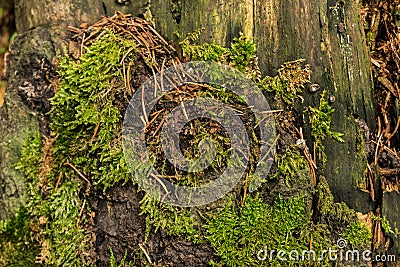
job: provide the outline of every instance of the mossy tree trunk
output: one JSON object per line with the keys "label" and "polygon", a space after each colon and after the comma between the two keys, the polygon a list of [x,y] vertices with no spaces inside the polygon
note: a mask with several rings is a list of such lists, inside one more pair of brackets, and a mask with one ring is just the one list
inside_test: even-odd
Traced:
{"label": "mossy tree trunk", "polygon": [[[153,20],[158,31],[169,40],[177,42],[174,32],[178,30],[182,34],[205,28],[198,41],[227,45],[241,32],[254,38],[257,45],[259,61],[263,74],[273,75],[283,62],[304,58],[311,66],[313,72],[311,81],[320,85],[321,90],[315,94],[304,89],[304,103],[296,108],[300,115],[309,104],[315,106],[319,100],[319,94],[323,89],[335,100],[332,104],[335,111],[332,117],[333,130],[344,134],[342,144],[332,140],[325,140],[327,160],[326,166],[319,164],[318,173],[326,177],[336,201],[344,201],[352,208],[365,213],[375,208],[375,204],[367,193],[362,192],[359,188],[363,188],[367,166],[366,152],[363,143],[365,127],[361,127],[365,122],[371,132],[374,128],[375,118],[373,101],[370,62],[363,34],[363,25],[358,11],[359,5],[358,1],[326,0],[297,0],[293,1],[279,0],[232,0],[222,1],[200,0],[156,0],[126,1],[125,5],[113,0],[98,1],[94,0],[77,1],[73,0],[54,1],[44,0],[16,0],[15,7],[19,37],[12,48],[9,63],[9,81],[8,94],[5,107],[1,111],[1,120],[7,121],[0,126],[1,137],[8,135],[8,139],[20,140],[16,137],[31,127],[25,122],[27,117],[33,126],[46,115],[42,106],[30,106],[38,116],[33,117],[24,109],[17,113],[11,105],[22,106],[28,102],[23,104],[19,95],[21,86],[25,82],[35,85],[31,72],[14,72],[25,64],[23,60],[37,54],[51,61],[55,55],[61,55],[64,47],[68,47],[64,40],[68,25],[78,26],[82,23],[92,23],[100,19],[102,15],[111,15],[116,11],[131,13],[135,16],[141,15]],[[21,142],[2,143],[0,179],[4,179],[12,165]],[[304,123],[306,141],[313,148],[309,127]],[[18,175],[11,175],[5,180],[20,184]],[[3,189],[2,203],[14,193]],[[7,205],[5,214],[11,214],[15,207]],[[20,127],[13,130],[5,123],[11,123]],[[8,157],[3,154],[8,151],[15,156]],[[46,84],[35,89],[41,91]],[[38,40],[28,44],[28,40]],[[18,117],[10,117],[11,113]],[[393,215],[394,220],[400,219]],[[388,210],[390,206],[384,205]]]}
{"label": "mossy tree trunk", "polygon": [[[370,128],[374,128],[374,113],[372,95],[372,85],[369,59],[363,36],[363,26],[358,12],[359,4],[354,1],[313,1],[303,0],[286,2],[278,0],[264,1],[210,1],[206,0],[186,1],[135,1],[126,5],[117,4],[116,1],[76,1],[72,0],[57,2],[43,0],[27,1],[16,1],[17,28],[22,38],[43,33],[36,28],[44,28],[49,32],[49,36],[41,36],[45,41],[50,38],[51,45],[45,55],[50,61],[53,54],[61,54],[63,47],[69,45],[63,43],[63,36],[66,32],[68,25],[77,26],[84,22],[93,22],[99,19],[102,15],[111,14],[118,10],[140,16],[150,10],[158,30],[171,41],[175,39],[174,32],[177,30],[183,34],[204,28],[204,32],[200,36],[199,42],[213,42],[227,46],[240,32],[253,37],[257,45],[260,67],[265,74],[274,75],[281,64],[287,61],[303,58],[313,67],[312,82],[317,83],[337,100],[332,104],[335,109],[332,120],[334,130],[345,134],[343,143],[327,142],[325,146],[328,162],[323,172],[330,184],[333,192],[339,201],[345,201],[352,207],[366,212],[370,207],[367,195],[356,190],[357,184],[362,182],[367,165],[364,148],[360,145],[360,129],[355,119],[363,119]],[[305,90],[304,95],[304,106],[318,102],[319,94],[312,94]],[[11,76],[10,92],[14,89],[15,80],[20,78]],[[15,48],[22,58],[29,52]],[[36,44],[31,44],[32,48],[36,50]],[[310,136],[307,140],[312,148]]]}

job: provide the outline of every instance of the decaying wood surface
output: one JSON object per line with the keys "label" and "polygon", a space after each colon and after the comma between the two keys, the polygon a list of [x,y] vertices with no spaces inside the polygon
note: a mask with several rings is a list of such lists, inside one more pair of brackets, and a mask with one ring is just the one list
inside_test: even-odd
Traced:
{"label": "decaying wood surface", "polygon": [[[177,30],[182,34],[205,28],[197,42],[213,42],[227,46],[241,32],[254,38],[257,45],[260,65],[264,74],[273,75],[282,63],[302,58],[312,66],[312,83],[318,84],[321,89],[315,93],[305,90],[303,95],[304,103],[296,108],[301,115],[305,106],[318,104],[320,92],[325,89],[335,101],[331,104],[335,110],[332,119],[333,130],[344,134],[344,143],[326,140],[325,145],[328,163],[325,168],[318,168],[319,173],[325,176],[337,201],[344,201],[352,208],[365,213],[375,208],[383,199],[371,200],[371,194],[358,189],[366,180],[367,167],[366,148],[362,144],[366,131],[373,131],[375,127],[375,117],[372,94],[372,83],[370,61],[364,37],[362,22],[360,18],[358,1],[337,1],[333,0],[321,1],[300,0],[292,1],[279,0],[245,1],[234,0],[222,1],[198,0],[188,1],[184,0],[122,1],[126,4],[120,4],[112,0],[101,1],[93,0],[76,1],[72,0],[55,1],[45,0],[16,0],[17,29],[20,34],[14,48],[20,54],[9,62],[11,69],[16,69],[22,64],[23,58],[34,52],[51,61],[55,55],[63,54],[63,48],[69,46],[64,41],[68,26],[78,27],[84,23],[92,23],[98,20],[104,15],[112,15],[116,11],[143,17],[154,24],[158,31],[169,40],[176,42],[178,37],[174,34]],[[15,103],[23,104],[17,93],[19,84],[29,79],[25,75],[13,73],[8,77],[10,84],[6,108]],[[9,109],[2,108],[1,119],[20,126],[25,123],[28,111],[22,110],[13,121],[7,116]],[[400,221],[398,216],[394,215],[400,205],[396,202],[392,205],[383,205],[384,213],[394,221]],[[11,139],[27,129],[23,128],[11,132],[3,123],[0,127],[0,136],[11,135]],[[13,162],[2,153],[0,179],[3,179],[5,167]],[[40,41],[29,44],[30,50],[23,49],[24,40],[45,40],[45,46]],[[309,128],[305,127],[304,136],[309,146],[313,146]],[[12,142],[12,145],[3,145],[6,149],[17,151],[22,142]],[[29,120],[34,126],[38,119],[29,115]],[[11,214],[13,207],[9,206],[5,214]]]}

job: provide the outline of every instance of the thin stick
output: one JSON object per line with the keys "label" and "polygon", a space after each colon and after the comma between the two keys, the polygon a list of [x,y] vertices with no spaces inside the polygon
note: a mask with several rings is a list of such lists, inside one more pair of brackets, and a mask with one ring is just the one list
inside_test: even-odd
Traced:
{"label": "thin stick", "polygon": [[89,143],[90,144],[92,144],[95,138],[95,137],[97,134],[99,130],[100,124],[100,119],[96,126],[94,133]]}
{"label": "thin stick", "polygon": [[85,39],[86,35],[87,34],[83,33],[81,45],[80,50],[80,55],[81,57],[84,53],[83,54]]}
{"label": "thin stick", "polygon": [[168,193],[169,195],[169,192],[167,188],[163,182],[162,182],[160,178],[159,178],[154,174],[152,172],[151,176],[157,180],[161,185],[165,191],[167,195]]}
{"label": "thin stick", "polygon": [[257,166],[259,166],[260,163],[264,161],[271,151],[276,144],[280,137],[280,134],[278,134],[273,143],[270,147],[269,149],[262,159],[258,162]]}
{"label": "thin stick", "polygon": [[80,34],[82,33],[82,30],[74,27],[72,26],[68,26],[68,30],[72,32],[74,32]]}
{"label": "thin stick", "polygon": [[397,132],[400,125],[400,117],[398,117],[398,120],[394,130],[391,135],[390,133],[387,137],[388,140],[390,140]]}
{"label": "thin stick", "polygon": [[75,166],[68,162],[65,162],[64,165],[71,167],[79,176],[87,182],[90,183],[90,181],[78,170]]}
{"label": "thin stick", "polygon": [[[161,90],[161,94],[165,93],[164,92],[164,88],[163,84],[164,80],[163,79],[164,73],[162,73],[164,69],[165,65],[166,58],[165,57],[162,63],[160,76]],[[158,96],[157,95],[157,90],[155,89],[157,89],[155,86],[154,93],[154,97]]]}
{"label": "thin stick", "polygon": [[314,159],[313,162],[316,162],[316,144],[317,143],[313,142],[313,146],[314,144],[313,149],[313,155]]}
{"label": "thin stick", "polygon": [[130,66],[132,65],[128,64],[128,70],[126,70],[126,67],[125,60],[130,53],[136,48],[132,47],[131,47],[123,57],[120,63],[122,63],[123,69],[123,74],[124,78],[125,88],[128,88],[129,92],[132,93],[133,93],[130,86]]}
{"label": "thin stick", "polygon": [[150,53],[152,57],[152,61],[156,64],[152,65],[156,68],[157,72],[160,72],[160,68],[159,70],[158,65],[156,60],[156,56],[154,50],[155,49],[151,49],[151,52]]}
{"label": "thin stick", "polygon": [[265,114],[262,119],[257,122],[257,124],[252,128],[255,129],[262,123],[260,122],[262,122],[267,118],[271,116],[271,114],[281,112],[283,112],[283,110],[270,110],[272,111],[262,112]]}
{"label": "thin stick", "polygon": [[130,82],[131,78],[131,66],[132,66],[129,62],[128,66],[127,75],[127,79],[128,89],[130,94],[133,95],[134,91],[131,86]]}
{"label": "thin stick", "polygon": [[165,118],[163,118],[161,122],[160,120],[160,123],[157,127],[152,135],[153,138],[158,132],[162,126],[164,122]]}
{"label": "thin stick", "polygon": [[85,205],[86,205],[86,199],[84,199],[82,206],[80,210],[80,212],[76,222],[76,223],[77,228],[80,222],[81,217],[83,213]]}
{"label": "thin stick", "polygon": [[161,87],[160,86],[157,80],[156,74],[153,68],[151,68],[152,74],[153,74],[154,84],[154,98],[157,94],[157,88]]}
{"label": "thin stick", "polygon": [[241,203],[242,207],[243,206],[247,195],[247,190],[249,177],[247,172],[246,174],[246,177],[243,196]]}
{"label": "thin stick", "polygon": [[378,117],[378,122],[377,120],[378,126],[378,131],[377,136],[380,136],[381,134],[381,120],[379,116]]}
{"label": "thin stick", "polygon": [[381,133],[381,135],[379,137],[378,141],[376,145],[378,146],[376,146],[375,157],[375,161],[374,161],[376,165],[378,162],[378,157],[379,143],[380,143],[383,136],[383,133]]}
{"label": "thin stick", "polygon": [[144,100],[144,87],[142,84],[142,93],[141,98],[142,102],[141,100],[142,107],[143,117],[146,123],[145,125],[149,124],[148,123],[148,119],[146,113],[145,105]]}
{"label": "thin stick", "polygon": [[188,115],[186,109],[184,105],[184,101],[183,103],[182,98],[179,94],[179,97],[181,102],[181,106],[186,120],[188,121],[189,120]]}
{"label": "thin stick", "polygon": [[82,216],[84,208],[86,204],[86,200],[85,198],[82,205],[79,215],[78,219],[79,218]]}
{"label": "thin stick", "polygon": [[59,186],[62,178],[63,174],[64,173],[60,172],[59,177],[56,184],[55,189],[54,191],[57,192]]}
{"label": "thin stick", "polygon": [[151,265],[152,263],[152,262],[149,256],[149,255],[146,250],[140,242],[139,245],[140,248],[143,252],[144,253],[147,260]]}
{"label": "thin stick", "polygon": [[142,114],[140,117],[140,118],[144,125],[144,127],[148,127],[147,126],[148,122],[147,124]]}

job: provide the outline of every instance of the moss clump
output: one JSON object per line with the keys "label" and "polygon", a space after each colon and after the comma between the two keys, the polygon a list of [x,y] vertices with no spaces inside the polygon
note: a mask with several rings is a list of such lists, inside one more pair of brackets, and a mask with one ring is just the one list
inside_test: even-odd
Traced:
{"label": "moss clump", "polygon": [[245,203],[240,209],[236,209],[230,205],[228,205],[205,225],[205,229],[207,230],[206,237],[214,248],[217,255],[221,257],[221,262],[212,264],[216,266],[267,266],[279,263],[278,259],[261,261],[257,258],[258,251],[266,249],[270,250],[306,250],[308,245],[310,236],[308,230],[311,225],[310,218],[311,214],[308,208],[308,204],[303,197],[284,200],[279,197],[276,199],[273,205],[265,204],[257,195],[254,199],[248,197]]}
{"label": "moss clump", "polygon": [[355,247],[366,247],[371,243],[372,235],[370,230],[360,222],[355,211],[351,209],[344,203],[335,203],[327,182],[323,176],[319,176],[319,182],[316,188],[317,209],[316,212],[315,217],[325,228],[329,230],[331,238],[333,237],[337,239],[340,237],[344,237],[349,244]]}
{"label": "moss clump", "polygon": [[385,216],[381,217],[374,215],[372,215],[372,219],[375,221],[379,221],[381,224],[381,226],[386,234],[391,234],[395,235],[395,233],[392,229],[388,220]]}
{"label": "moss clump", "polygon": [[[77,223],[79,219],[79,211],[81,204],[78,194],[80,185],[77,181],[68,181],[64,183],[57,188],[54,181],[50,180],[51,176],[47,176],[45,169],[46,160],[43,154],[43,148],[47,147],[42,142],[38,133],[36,136],[28,138],[25,145],[22,150],[21,158],[16,167],[26,175],[28,182],[28,192],[29,198],[26,205],[21,207],[15,218],[3,223],[5,227],[4,235],[14,241],[24,240],[23,243],[15,243],[11,255],[7,251],[3,251],[9,260],[20,259],[19,263],[24,266],[33,265],[32,262],[37,263],[55,265],[82,265],[81,258],[75,256],[78,250],[84,249],[84,235]],[[9,230],[14,228],[14,234],[10,235]],[[3,247],[7,242],[0,242]]]}
{"label": "moss clump", "polygon": [[[87,208],[80,197],[80,191],[83,186],[88,187],[90,182],[104,190],[121,181],[128,181],[130,177],[124,159],[120,142],[116,142],[120,137],[122,116],[120,109],[122,110],[123,89],[120,83],[123,77],[121,62],[123,57],[131,59],[126,52],[135,48],[134,43],[125,39],[109,30],[88,48],[85,54],[76,62],[66,57],[60,59],[59,72],[62,81],[55,96],[51,101],[52,106],[51,117],[51,128],[58,136],[52,147],[53,158],[50,171],[47,175],[50,184],[49,195],[46,199],[43,215],[47,217],[48,222],[43,233],[42,250],[48,250],[49,255],[44,255],[47,251],[42,252],[43,262],[57,264],[83,265],[82,258],[75,256],[88,249],[83,225],[84,219],[83,213]],[[57,189],[53,187],[61,175],[62,181]],[[82,184],[82,178],[87,181]]]}
{"label": "moss clump", "polygon": [[111,31],[107,32],[91,45],[83,56],[76,62],[67,57],[61,59],[59,69],[61,80],[60,86],[55,96],[51,101],[53,108],[51,114],[51,128],[60,135],[54,145],[54,153],[59,164],[56,169],[66,169],[61,165],[66,161],[79,168],[80,171],[88,175],[96,185],[100,185],[105,190],[122,180],[126,183],[130,177],[123,155],[120,139],[122,124],[122,114],[127,98],[126,89],[123,85],[122,59],[129,61],[134,59],[134,52],[135,46],[134,42],[127,40]]}
{"label": "moss clump", "polygon": [[[38,217],[32,216],[32,211],[34,205],[20,207],[15,216],[5,221],[0,221],[0,266],[33,266],[36,260],[36,257],[39,253],[39,243],[35,241],[34,224]],[[33,136],[32,134],[28,133],[27,138],[21,152],[21,156],[16,168],[23,172],[27,177],[29,198],[28,203],[37,197],[36,188],[40,171],[38,167],[41,165],[42,159],[42,145],[39,133]]]}
{"label": "moss clump", "polygon": [[306,161],[304,157],[300,154],[299,150],[292,147],[289,147],[283,155],[278,157],[276,161],[277,167],[276,171],[270,176],[270,179],[274,179],[278,177],[283,177],[287,186],[290,186],[290,180],[295,177],[297,173],[304,169],[308,166]]}
{"label": "moss clump", "polygon": [[310,78],[311,72],[309,65],[301,66],[305,60],[301,59],[295,61],[284,63],[278,71],[278,75],[275,77],[271,77],[267,76],[261,80],[258,84],[265,92],[272,94],[275,100],[277,100],[280,106],[285,106],[292,107],[297,99],[301,99],[300,95],[305,84],[310,82]]}
{"label": "moss clump", "polygon": [[330,106],[328,101],[325,99],[326,95],[326,90],[321,95],[319,106],[317,108],[309,107],[308,112],[310,116],[309,120],[312,128],[312,133],[315,138],[319,140],[323,141],[326,136],[330,137],[340,142],[344,142],[344,140],[340,137],[344,134],[335,132],[331,130],[331,115],[335,110]]}
{"label": "moss clump", "polygon": [[141,214],[147,214],[146,221],[147,225],[146,234],[146,239],[151,230],[157,231],[160,229],[164,229],[168,234],[178,236],[186,236],[188,239],[196,242],[199,237],[198,232],[194,227],[194,219],[188,209],[175,207],[169,205],[161,204],[160,205],[159,201],[150,196],[145,195],[141,202]]}
{"label": "moss clump", "polygon": [[129,267],[134,266],[134,264],[133,262],[125,263],[127,256],[127,251],[125,251],[125,253],[123,257],[119,263],[118,265],[116,258],[115,260],[115,258],[114,253],[111,247],[109,248],[110,254],[110,267]]}
{"label": "moss clump", "polygon": [[372,233],[370,229],[359,221],[355,221],[355,222],[350,223],[342,234],[342,237],[353,247],[358,247],[356,248],[364,247],[368,244],[371,243],[372,237]]}
{"label": "moss clump", "polygon": [[[227,48],[214,44],[206,44],[197,45],[193,44],[198,38],[202,30],[200,30],[190,33],[179,43],[181,47],[184,56],[188,57],[192,60],[204,61],[219,62],[234,67],[243,73],[247,74],[252,78],[256,80],[260,79],[261,74],[258,66],[258,62],[256,54],[256,45],[251,39],[241,34],[239,37],[234,38],[229,48]],[[182,37],[178,34],[179,37]]]}
{"label": "moss clump", "polygon": [[13,218],[6,221],[0,221],[0,266],[20,266],[22,267],[35,265],[36,257],[39,253],[39,246],[34,240],[34,235],[30,226],[31,218],[28,211],[25,207],[21,207]]}
{"label": "moss clump", "polygon": [[281,102],[286,104],[291,105],[293,104],[295,99],[296,99],[296,92],[294,93],[290,91],[287,90],[287,82],[285,78],[278,76],[274,77],[266,76],[260,81],[259,85],[265,92],[273,94],[275,99]]}
{"label": "moss clump", "polygon": [[311,133],[315,140],[315,146],[317,150],[319,157],[323,163],[326,163],[326,156],[324,151],[324,147],[322,143],[326,137],[330,137],[339,142],[345,142],[342,138],[344,134],[336,132],[331,130],[331,116],[334,110],[329,104],[329,103],[326,99],[326,90],[321,95],[320,101],[318,107],[309,107],[306,111],[309,117],[309,122],[311,126]]}
{"label": "moss clump", "polygon": [[[224,209],[209,219],[204,227],[206,231],[205,235],[216,251],[217,255],[221,257],[221,262],[210,262],[215,266],[336,266],[341,262],[332,262],[327,256],[318,261],[324,250],[337,249],[337,239],[344,238],[354,248],[367,248],[371,241],[371,231],[359,221],[355,212],[342,203],[335,203],[323,177],[316,190],[317,204],[317,210],[311,210],[311,201],[304,197],[297,197],[284,199],[279,196],[270,204],[265,203],[257,196],[253,198],[248,197],[242,207],[234,207],[233,203],[228,203]],[[315,253],[316,260],[310,262],[307,258],[302,258],[302,252],[311,250]],[[277,250],[282,250],[286,252],[286,260],[282,260],[277,257]],[[289,251],[296,251],[293,255],[289,258]]]}
{"label": "moss clump", "polygon": [[41,232],[39,237],[41,241],[41,247],[40,262],[52,265],[83,265],[82,258],[77,258],[76,255],[88,249],[85,239],[85,235],[84,231],[79,223],[80,217],[80,210],[84,207],[79,196],[80,183],[76,181],[67,181],[60,186],[57,191],[52,193],[48,198],[43,199],[43,203],[41,209],[40,218],[46,222],[41,227]]}
{"label": "moss clump", "polygon": [[19,160],[16,165],[16,169],[24,173],[30,182],[34,181],[39,178],[40,168],[37,167],[40,166],[42,162],[43,146],[39,132],[34,135],[28,133],[24,144],[21,149],[21,155]]}
{"label": "moss clump", "polygon": [[[22,151],[22,156],[16,167],[30,179],[29,190],[30,197],[26,206],[26,216],[35,238],[39,250],[34,261],[47,265],[80,266],[89,264],[82,253],[88,249],[89,234],[84,231],[85,218],[88,209],[82,195],[82,188],[88,189],[93,184],[100,189],[105,190],[122,180],[126,183],[130,178],[123,155],[120,140],[122,121],[123,102],[126,101],[126,90],[123,86],[122,59],[133,61],[135,44],[110,31],[106,31],[87,49],[85,53],[77,62],[66,56],[60,59],[59,70],[61,81],[55,96],[51,101],[52,109],[50,113],[53,136],[42,143],[39,136],[29,141]],[[31,239],[27,246],[32,246],[36,243]]]}

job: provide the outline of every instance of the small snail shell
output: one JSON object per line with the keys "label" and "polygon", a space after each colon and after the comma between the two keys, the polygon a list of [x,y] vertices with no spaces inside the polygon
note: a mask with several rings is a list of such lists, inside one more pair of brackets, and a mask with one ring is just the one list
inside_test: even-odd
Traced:
{"label": "small snail shell", "polygon": [[304,150],[306,147],[306,143],[304,139],[298,139],[296,142],[296,146],[297,146],[301,149],[299,150]]}
{"label": "small snail shell", "polygon": [[309,91],[313,93],[314,93],[320,89],[320,85],[318,84],[311,84],[309,87]]}

